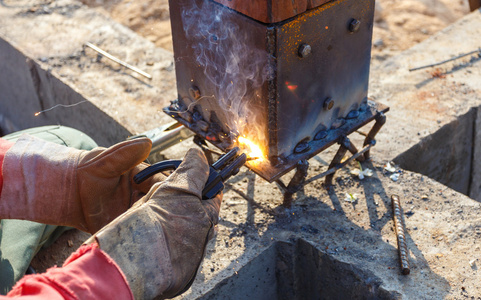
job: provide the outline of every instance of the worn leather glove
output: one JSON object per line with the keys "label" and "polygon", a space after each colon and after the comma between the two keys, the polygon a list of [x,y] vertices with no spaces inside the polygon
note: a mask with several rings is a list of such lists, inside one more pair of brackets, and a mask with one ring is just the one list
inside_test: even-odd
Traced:
{"label": "worn leather glove", "polygon": [[206,245],[213,232],[213,228],[217,224],[222,195],[210,200],[201,200],[202,191],[208,178],[209,168],[206,158],[199,149],[190,149],[178,169],[174,172],[163,182],[154,185],[147,195],[138,202],[129,210],[95,234],[87,243],[96,241],[102,250],[109,254],[122,270],[136,299],[171,298],[187,290],[193,281],[204,254]]}
{"label": "worn leather glove", "polygon": [[146,194],[155,182],[165,179],[163,175],[159,174],[137,186],[132,180],[133,176],[148,165],[140,163],[148,157],[151,147],[151,141],[145,138],[122,142],[107,149],[99,147],[89,151],[75,149],[44,141],[24,134],[8,151],[5,156],[3,167],[3,187],[0,197],[0,219],[23,219],[47,224],[71,226],[87,232],[94,233],[124,212],[136,201]]}

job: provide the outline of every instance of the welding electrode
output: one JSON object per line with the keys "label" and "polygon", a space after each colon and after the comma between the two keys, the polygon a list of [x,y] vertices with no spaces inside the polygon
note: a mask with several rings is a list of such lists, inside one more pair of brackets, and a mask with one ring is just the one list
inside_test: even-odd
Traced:
{"label": "welding electrode", "polygon": [[400,261],[401,268],[401,272],[404,276],[410,274],[410,269],[408,257],[408,252],[406,240],[404,230],[404,223],[402,217],[402,209],[400,203],[399,196],[393,194],[391,197],[392,202],[393,216],[395,228],[395,232],[397,237],[398,249]]}

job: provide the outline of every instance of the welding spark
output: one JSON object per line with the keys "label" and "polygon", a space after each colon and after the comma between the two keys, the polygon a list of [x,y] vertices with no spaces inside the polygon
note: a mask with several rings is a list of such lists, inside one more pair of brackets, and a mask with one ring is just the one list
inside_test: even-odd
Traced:
{"label": "welding spark", "polygon": [[264,155],[260,147],[250,140],[242,136],[239,136],[238,139],[239,144],[243,145],[244,146],[250,150],[250,153],[247,155],[250,157],[257,157],[259,161],[263,160]]}
{"label": "welding spark", "polygon": [[84,100],[77,103],[68,105],[62,104],[58,104],[52,107],[35,113],[34,116],[36,116],[40,115],[40,114],[54,109],[58,107],[67,107],[65,108],[76,106],[82,103],[87,102],[87,100]]}

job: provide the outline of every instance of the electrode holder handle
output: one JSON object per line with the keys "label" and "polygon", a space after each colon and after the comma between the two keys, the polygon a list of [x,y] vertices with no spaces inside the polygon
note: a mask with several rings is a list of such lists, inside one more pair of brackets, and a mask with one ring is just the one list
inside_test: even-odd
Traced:
{"label": "electrode holder handle", "polygon": [[[242,166],[247,162],[247,156],[243,153],[239,155],[240,150],[237,146],[218,159],[210,168],[209,172],[209,176],[202,193],[202,199],[205,200],[211,199],[218,195],[224,188],[224,182],[232,176],[237,174]],[[163,171],[172,170],[176,170],[182,162],[181,160],[167,160],[151,165],[134,176],[133,179],[135,183],[139,184],[155,174]]]}

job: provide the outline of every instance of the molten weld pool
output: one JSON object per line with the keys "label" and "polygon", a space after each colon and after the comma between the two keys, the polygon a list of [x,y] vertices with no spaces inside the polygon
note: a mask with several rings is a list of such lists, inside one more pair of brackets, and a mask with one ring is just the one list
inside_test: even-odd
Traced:
{"label": "molten weld pool", "polygon": [[224,151],[236,146],[246,146],[245,139],[259,148],[261,159],[248,162],[248,166],[263,178],[271,182],[297,166],[300,161],[306,160],[335,143],[340,143],[351,133],[374,119],[380,119],[379,115],[389,108],[368,101],[367,96],[374,9],[374,0],[346,0],[328,1],[324,0],[290,1],[254,0],[250,1],[232,0],[170,0],[170,6],[178,96],[164,111],[203,138]]}

